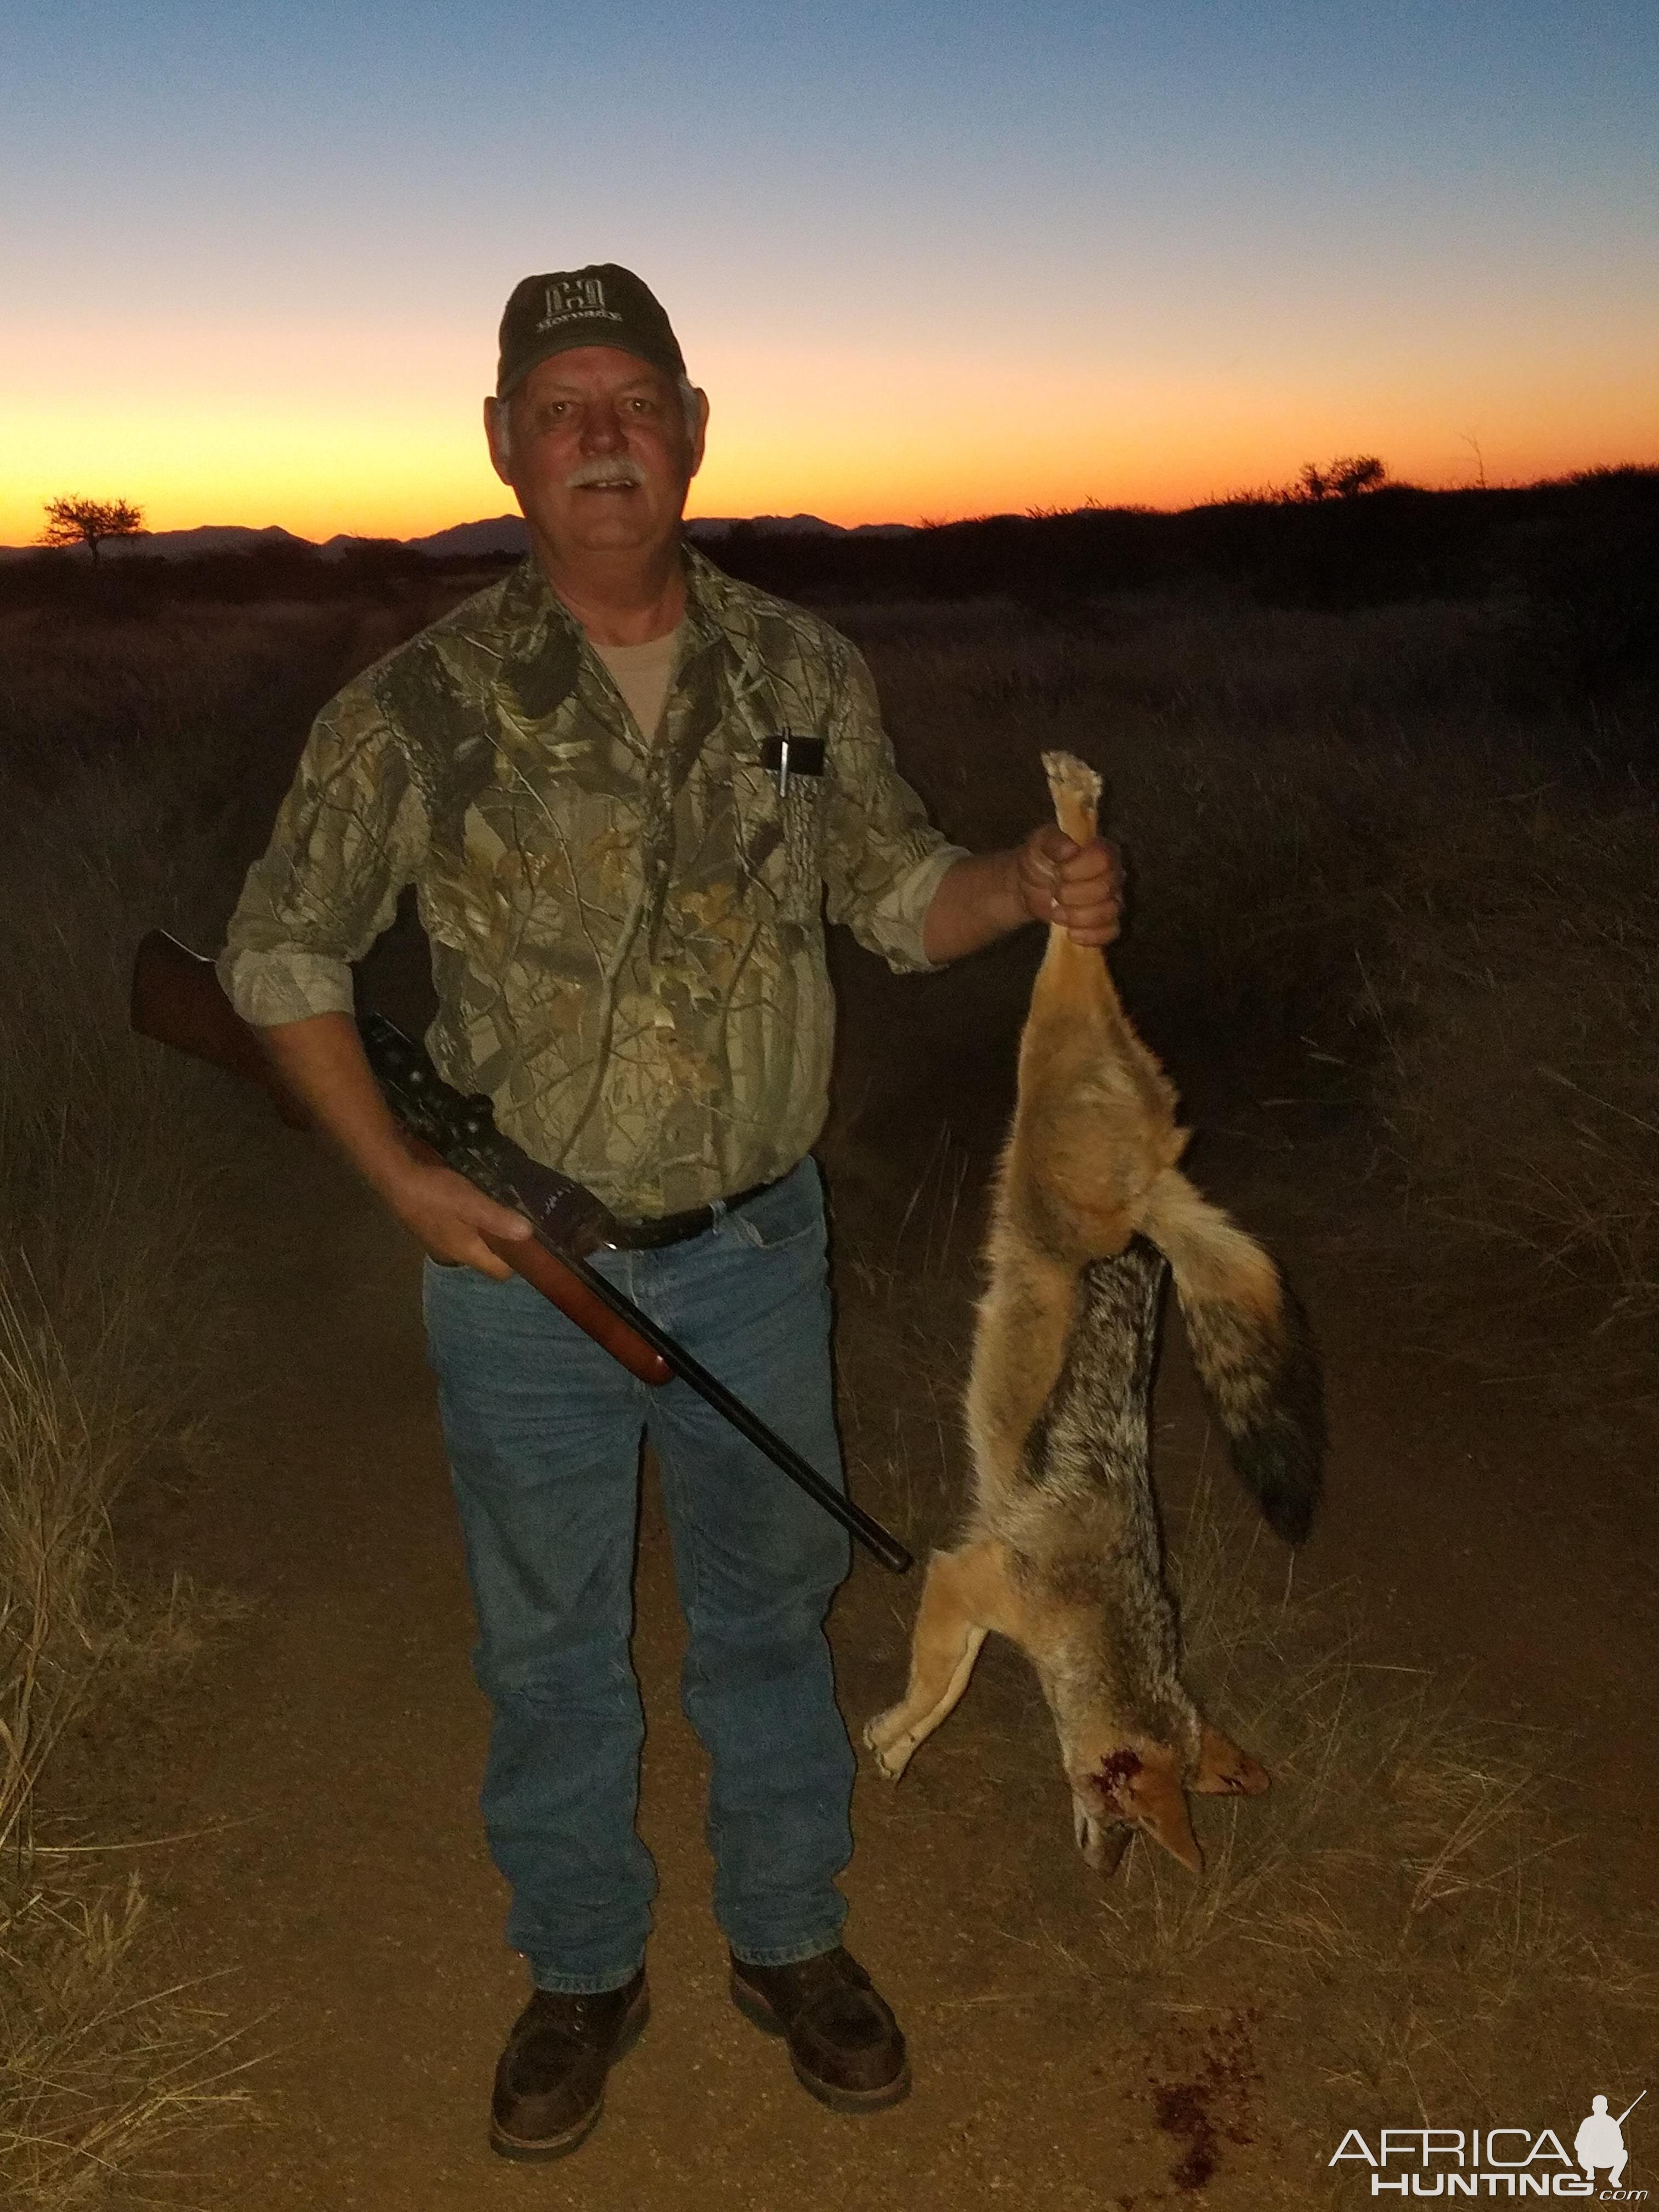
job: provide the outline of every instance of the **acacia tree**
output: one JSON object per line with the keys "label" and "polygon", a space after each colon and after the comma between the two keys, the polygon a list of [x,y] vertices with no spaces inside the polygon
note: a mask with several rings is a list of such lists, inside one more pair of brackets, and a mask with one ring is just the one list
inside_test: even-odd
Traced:
{"label": "acacia tree", "polygon": [[94,564],[98,558],[100,544],[108,539],[134,537],[143,530],[143,510],[125,501],[105,501],[73,495],[49,500],[44,507],[47,520],[40,542],[51,547],[85,544]]}
{"label": "acacia tree", "polygon": [[1387,477],[1386,465],[1375,455],[1352,455],[1335,458],[1323,468],[1314,463],[1304,464],[1289,498],[1299,502],[1317,502],[1328,498],[1353,498],[1381,488]]}

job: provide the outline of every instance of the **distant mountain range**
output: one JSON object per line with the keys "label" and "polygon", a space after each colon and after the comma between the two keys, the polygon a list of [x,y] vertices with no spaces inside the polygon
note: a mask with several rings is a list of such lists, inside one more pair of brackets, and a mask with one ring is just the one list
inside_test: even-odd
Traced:
{"label": "distant mountain range", "polygon": [[[459,525],[425,536],[401,541],[338,534],[318,544],[277,526],[206,526],[187,530],[143,532],[131,538],[104,541],[100,558],[143,557],[182,560],[216,554],[287,549],[315,553],[325,560],[337,560],[365,546],[392,544],[436,559],[489,556],[518,556],[528,551],[528,538],[522,516],[511,514]],[[764,533],[903,538],[913,533],[914,526],[898,523],[860,525],[849,530],[807,514],[790,516],[762,515],[752,518],[696,518],[686,526],[692,541],[717,542],[737,527],[750,527]],[[40,546],[0,547],[0,558],[15,559],[43,551]],[[76,557],[79,549],[66,549],[68,557]]]}

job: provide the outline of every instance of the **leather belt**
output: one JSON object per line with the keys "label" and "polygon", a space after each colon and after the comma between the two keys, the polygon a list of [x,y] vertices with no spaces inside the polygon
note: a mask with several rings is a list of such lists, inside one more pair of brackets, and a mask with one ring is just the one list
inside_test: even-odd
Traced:
{"label": "leather belt", "polygon": [[[618,1220],[609,1241],[615,1249],[624,1250],[653,1249],[686,1241],[708,1231],[718,1218],[716,1206],[712,1204],[657,1218]],[[720,1202],[719,1212],[732,1212],[776,1187],[778,1178],[745,1189]]]}

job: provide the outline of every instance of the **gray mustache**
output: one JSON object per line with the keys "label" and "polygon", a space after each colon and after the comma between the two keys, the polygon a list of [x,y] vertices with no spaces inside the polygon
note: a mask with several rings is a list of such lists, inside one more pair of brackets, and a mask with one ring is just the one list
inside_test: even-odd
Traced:
{"label": "gray mustache", "polygon": [[644,482],[643,472],[637,463],[626,455],[609,458],[596,458],[578,465],[566,478],[566,489],[580,489],[605,484],[626,484],[637,487]]}

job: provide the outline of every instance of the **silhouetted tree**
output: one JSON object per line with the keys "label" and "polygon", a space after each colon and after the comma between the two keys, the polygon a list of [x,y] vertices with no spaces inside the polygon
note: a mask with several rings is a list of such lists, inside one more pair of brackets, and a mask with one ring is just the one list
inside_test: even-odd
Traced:
{"label": "silhouetted tree", "polygon": [[143,529],[143,510],[125,501],[106,501],[70,495],[48,501],[44,507],[47,520],[40,542],[51,547],[85,544],[94,563],[98,558],[100,544],[106,540],[137,536]]}
{"label": "silhouetted tree", "polygon": [[1330,488],[1325,475],[1316,464],[1310,462],[1304,465],[1290,497],[1306,502],[1318,502],[1329,495]]}
{"label": "silhouetted tree", "polygon": [[1332,497],[1352,498],[1380,489],[1388,476],[1383,460],[1374,455],[1351,455],[1334,458],[1322,468],[1310,462],[1304,465],[1288,497],[1297,502],[1317,502]]}
{"label": "silhouetted tree", "polygon": [[1387,470],[1382,459],[1373,454],[1339,457],[1329,463],[1327,473],[1329,486],[1336,496],[1346,498],[1357,496],[1379,489],[1386,478]]}

